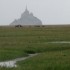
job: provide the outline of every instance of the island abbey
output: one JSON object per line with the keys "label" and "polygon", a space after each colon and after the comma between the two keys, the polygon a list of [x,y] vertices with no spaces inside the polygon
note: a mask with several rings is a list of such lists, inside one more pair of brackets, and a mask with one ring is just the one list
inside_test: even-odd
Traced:
{"label": "island abbey", "polygon": [[42,25],[42,21],[33,15],[33,13],[30,13],[27,8],[27,6],[25,10],[23,14],[22,12],[21,18],[18,19],[13,21],[10,25],[23,25],[21,26],[26,25]]}

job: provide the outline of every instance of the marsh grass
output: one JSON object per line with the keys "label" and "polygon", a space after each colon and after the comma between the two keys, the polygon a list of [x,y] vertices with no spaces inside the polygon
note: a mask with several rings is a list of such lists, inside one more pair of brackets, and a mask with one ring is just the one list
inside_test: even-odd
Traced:
{"label": "marsh grass", "polygon": [[55,43],[48,43],[46,42],[59,41],[70,41],[70,27],[68,26],[69,27],[65,26],[67,27],[24,27],[20,28],[10,27],[1,27],[0,30],[0,61],[10,60],[13,59],[26,56],[30,53],[30,54],[37,53],[41,53],[35,57],[33,57],[27,60],[16,63],[18,64],[18,67],[16,68],[8,68],[0,67],[0,70],[69,70],[70,68],[70,44],[66,43],[68,44],[64,43],[66,44],[59,43],[61,44]]}
{"label": "marsh grass", "polygon": [[[22,70],[69,70],[70,68],[70,50],[65,50],[63,51],[57,51],[51,52],[53,51],[47,52],[42,53],[37,56],[32,58],[25,61],[19,62],[17,63],[21,66],[19,66],[20,70],[22,66]],[[65,55],[67,56],[64,56]]]}

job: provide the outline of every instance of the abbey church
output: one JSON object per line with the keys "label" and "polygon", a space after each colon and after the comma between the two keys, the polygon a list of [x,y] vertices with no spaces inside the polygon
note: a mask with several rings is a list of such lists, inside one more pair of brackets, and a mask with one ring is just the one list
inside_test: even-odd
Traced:
{"label": "abbey church", "polygon": [[42,25],[42,21],[33,15],[33,13],[30,13],[27,8],[27,6],[24,12],[21,16],[21,18],[13,21],[10,25],[23,25],[21,26],[26,25]]}

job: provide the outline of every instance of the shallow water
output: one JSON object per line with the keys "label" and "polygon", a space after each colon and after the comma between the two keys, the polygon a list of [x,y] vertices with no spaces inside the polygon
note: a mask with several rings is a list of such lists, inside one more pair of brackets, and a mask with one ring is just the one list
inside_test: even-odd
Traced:
{"label": "shallow water", "polygon": [[38,54],[29,54],[29,56],[25,57],[19,58],[12,60],[8,61],[0,62],[0,66],[3,67],[9,67],[7,68],[17,67],[17,64],[15,64],[19,61],[21,61],[29,58],[37,55]]}
{"label": "shallow water", "polygon": [[70,43],[70,41],[54,41],[52,42],[46,42],[49,43]]}

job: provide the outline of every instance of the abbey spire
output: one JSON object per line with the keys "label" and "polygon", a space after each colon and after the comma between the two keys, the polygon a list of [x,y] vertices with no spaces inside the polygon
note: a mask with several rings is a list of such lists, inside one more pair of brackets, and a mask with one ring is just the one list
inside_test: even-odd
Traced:
{"label": "abbey spire", "polygon": [[29,12],[26,5],[26,8],[24,12],[25,13],[22,13],[21,17],[28,16],[29,14]]}
{"label": "abbey spire", "polygon": [[25,11],[28,11],[27,4],[26,7]]}

